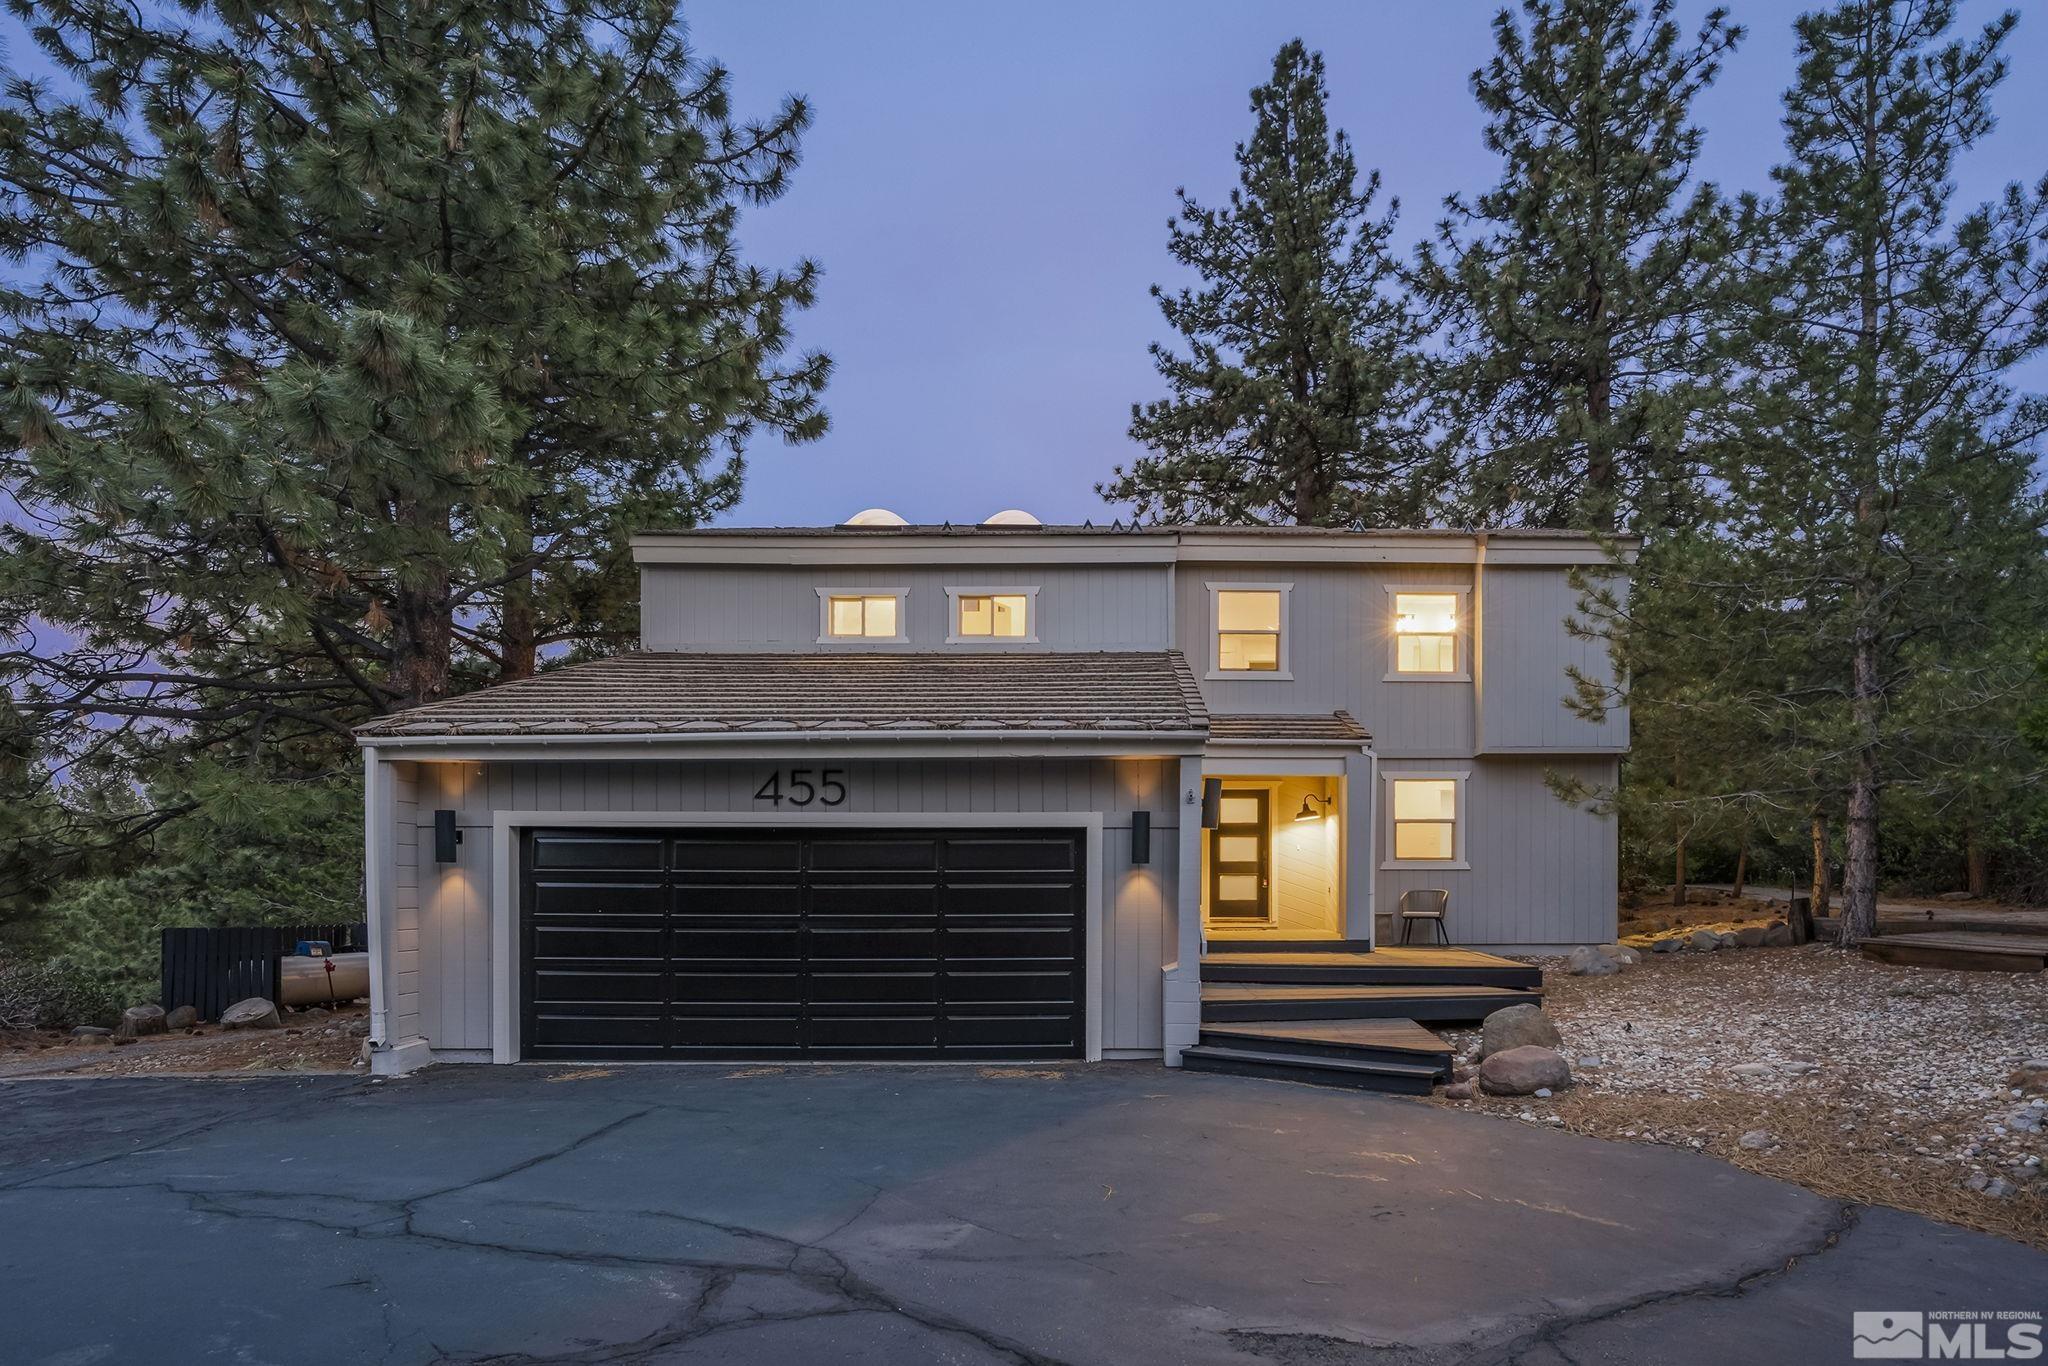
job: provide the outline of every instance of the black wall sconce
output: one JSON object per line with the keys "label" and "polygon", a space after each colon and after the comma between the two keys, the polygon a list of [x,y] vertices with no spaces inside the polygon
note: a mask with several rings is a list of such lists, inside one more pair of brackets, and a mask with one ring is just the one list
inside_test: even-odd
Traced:
{"label": "black wall sconce", "polygon": [[457,846],[462,842],[463,836],[456,823],[457,813],[453,810],[441,809],[434,812],[434,837],[435,861],[444,865],[457,862]]}
{"label": "black wall sconce", "polygon": [[1148,811],[1139,810],[1132,813],[1130,862],[1135,866],[1148,865],[1150,860],[1151,828],[1150,815]]}
{"label": "black wall sconce", "polygon": [[1201,815],[1201,824],[1203,829],[1215,829],[1220,825],[1222,786],[1221,780],[1217,778],[1208,778],[1203,780]]}

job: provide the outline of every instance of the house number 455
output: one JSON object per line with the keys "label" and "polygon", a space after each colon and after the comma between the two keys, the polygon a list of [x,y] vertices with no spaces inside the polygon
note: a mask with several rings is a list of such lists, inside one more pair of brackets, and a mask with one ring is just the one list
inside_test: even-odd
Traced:
{"label": "house number 455", "polygon": [[844,780],[846,770],[834,768],[816,769],[796,768],[785,771],[772,771],[754,794],[754,800],[770,802],[779,809],[784,803],[800,808],[816,804],[835,808],[847,800],[847,790]]}

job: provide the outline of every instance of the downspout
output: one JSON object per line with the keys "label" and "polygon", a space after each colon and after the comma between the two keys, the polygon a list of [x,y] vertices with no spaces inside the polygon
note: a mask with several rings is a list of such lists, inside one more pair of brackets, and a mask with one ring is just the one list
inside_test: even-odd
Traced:
{"label": "downspout", "polygon": [[385,855],[387,815],[381,797],[382,766],[376,746],[364,745],[364,883],[369,945],[369,977],[371,1008],[370,1044],[375,1051],[390,1047],[388,1018],[389,998],[386,977],[386,958],[390,948],[386,924],[386,909],[389,862]]}
{"label": "downspout", "polygon": [[1381,786],[1379,777],[1377,756],[1371,744],[1362,747],[1367,760],[1367,792],[1366,801],[1368,814],[1365,857],[1365,905],[1369,951],[1377,949],[1376,885],[1378,868],[1377,837],[1379,826],[1377,815],[1377,802]]}

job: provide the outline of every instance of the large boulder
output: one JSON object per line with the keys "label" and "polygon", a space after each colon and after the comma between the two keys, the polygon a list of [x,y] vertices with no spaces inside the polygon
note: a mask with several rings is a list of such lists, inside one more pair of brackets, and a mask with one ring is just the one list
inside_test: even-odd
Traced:
{"label": "large boulder", "polygon": [[1638,948],[1627,944],[1618,943],[1595,946],[1599,952],[1625,967],[1639,965],[1643,959]]}
{"label": "large boulder", "polygon": [[1622,966],[1619,961],[1590,946],[1581,946],[1571,950],[1566,962],[1566,971],[1573,976],[1604,976],[1618,973]]}
{"label": "large boulder", "polygon": [[195,1027],[199,1021],[199,1014],[195,1007],[188,1005],[182,1005],[170,1011],[167,1017],[167,1027],[172,1031],[182,1031]]}
{"label": "large boulder", "polygon": [[1766,927],[1762,942],[1765,947],[1792,947],[1795,941],[1792,929],[1787,923],[1775,922]]}
{"label": "large boulder", "polygon": [[1482,1038],[1479,1056],[1484,1058],[1496,1053],[1528,1045],[1556,1048],[1562,1045],[1561,1035],[1539,1005],[1522,1004],[1495,1011],[1485,1018],[1482,1028]]}
{"label": "large boulder", "polygon": [[1524,1045],[1489,1055],[1481,1065],[1478,1079],[1480,1088],[1489,1094],[1508,1096],[1524,1096],[1560,1090],[1571,1085],[1570,1068],[1564,1057],[1554,1049],[1535,1045]]}
{"label": "large boulder", "polygon": [[1763,947],[1767,940],[1767,927],[1760,925],[1749,925],[1740,928],[1735,933],[1737,944],[1743,948]]}
{"label": "large boulder", "polygon": [[90,1025],[80,1025],[73,1028],[70,1032],[71,1037],[75,1039],[82,1039],[94,1037],[105,1037],[111,1035],[112,1030],[106,1027]]}
{"label": "large boulder", "polygon": [[1690,933],[1687,938],[1690,947],[1699,952],[1714,952],[1722,947],[1721,937],[1711,930],[1699,929]]}
{"label": "large boulder", "polygon": [[281,1021],[276,1007],[268,998],[252,997],[237,1002],[223,1011],[220,1021],[222,1028],[229,1030],[248,1028],[261,1029],[275,1029],[281,1027]]}
{"label": "large boulder", "polygon": [[136,1005],[123,1011],[114,1031],[116,1037],[131,1038],[164,1033],[167,1027],[165,1011],[158,1005]]}
{"label": "large boulder", "polygon": [[1682,937],[1675,935],[1655,940],[1651,946],[1652,952],[1664,954],[1681,952],[1686,946],[1686,940]]}

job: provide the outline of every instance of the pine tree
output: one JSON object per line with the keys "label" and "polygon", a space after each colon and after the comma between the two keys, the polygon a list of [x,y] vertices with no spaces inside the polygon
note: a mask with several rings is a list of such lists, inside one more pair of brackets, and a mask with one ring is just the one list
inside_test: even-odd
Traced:
{"label": "pine tree", "polygon": [[315,6],[193,2],[183,12],[92,0],[15,1],[59,79],[10,78],[0,96],[0,250],[20,265],[0,288],[7,343],[0,357],[0,482],[20,511],[0,534],[0,620],[20,644],[5,660],[17,705],[50,725],[44,747],[61,755],[96,729],[119,725],[139,748],[226,749],[316,773],[337,759],[352,721],[481,681],[530,673],[541,649],[612,650],[626,638],[632,581],[625,530],[695,522],[737,498],[744,445],[760,429],[801,441],[822,431],[823,357],[787,356],[789,315],[812,301],[815,266],[769,271],[742,260],[734,237],[740,209],[782,193],[810,112],[794,99],[759,124],[731,117],[727,72],[688,53],[673,3],[512,0],[496,5],[331,0]]}
{"label": "pine tree", "polygon": [[1690,105],[1743,35],[1716,8],[1690,44],[1682,43],[1669,0],[1653,0],[1646,13],[1628,0],[1523,0],[1520,19],[1505,9],[1494,22],[1496,54],[1472,82],[1487,119],[1485,142],[1504,162],[1499,183],[1473,200],[1451,197],[1436,240],[1421,252],[1420,280],[1439,310],[1457,356],[1441,418],[1466,453],[1460,500],[1474,522],[1640,531],[1689,520],[1698,490],[1700,412],[1717,406],[1708,342],[1728,282],[1720,267],[1729,240],[1727,207],[1711,186],[1691,184],[1702,134],[1690,121]]}
{"label": "pine tree", "polygon": [[[1728,444],[1716,472],[1730,491],[1724,534],[1741,550],[1746,587],[1723,598],[1733,620],[1774,619],[1769,629],[1802,645],[1776,699],[1776,728],[1811,754],[1846,800],[1842,941],[1874,933],[1880,860],[1879,813],[1888,785],[1927,788],[1943,780],[1938,757],[2013,680],[1972,664],[2039,621],[2045,507],[2032,475],[2048,404],[2014,394],[2003,377],[2048,342],[2048,184],[2009,187],[1997,201],[1952,218],[1953,164],[1993,126],[1989,97],[2006,72],[2001,49],[2015,16],[1998,17],[1972,39],[1950,39],[1956,8],[1949,0],[1852,0],[1797,21],[1798,81],[1786,96],[1787,162],[1775,170],[1776,201],[1746,237],[1760,245],[1745,266],[1770,292],[1748,332],[1756,347],[1742,442]],[[1748,626],[1727,636],[1732,650],[1751,637]]]}
{"label": "pine tree", "polygon": [[1363,527],[1426,521],[1438,483],[1425,475],[1433,457],[1412,411],[1422,328],[1402,288],[1402,271],[1387,249],[1399,203],[1375,212],[1380,177],[1370,174],[1361,190],[1349,140],[1328,125],[1323,60],[1295,40],[1278,51],[1270,82],[1251,91],[1254,135],[1235,149],[1240,181],[1224,208],[1205,207],[1181,189],[1179,214],[1169,225],[1171,255],[1202,278],[1200,288],[1152,292],[1187,354],[1156,344],[1150,350],[1171,397],[1134,407],[1129,435],[1152,450],[1096,488],[1105,499],[1134,505],[1140,518],[1179,522],[1268,523]]}

